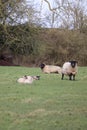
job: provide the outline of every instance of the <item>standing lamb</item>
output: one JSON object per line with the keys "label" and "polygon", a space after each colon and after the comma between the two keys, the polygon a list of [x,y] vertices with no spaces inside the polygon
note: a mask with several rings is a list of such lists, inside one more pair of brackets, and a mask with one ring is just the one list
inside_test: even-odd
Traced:
{"label": "standing lamb", "polygon": [[47,65],[43,63],[40,65],[40,67],[43,73],[49,73],[47,74],[53,73],[57,73],[61,74],[61,67],[52,65]]}
{"label": "standing lamb", "polygon": [[26,76],[26,75],[22,77],[17,80],[17,82],[27,84],[32,84],[34,80],[39,80],[40,78],[40,76]]}
{"label": "standing lamb", "polygon": [[78,69],[77,65],[77,61],[68,61],[70,62],[66,62],[63,64],[62,71],[62,78],[61,78],[63,81],[64,75],[68,75],[69,76],[69,80],[73,80],[71,79],[75,80],[75,76],[77,73]]}

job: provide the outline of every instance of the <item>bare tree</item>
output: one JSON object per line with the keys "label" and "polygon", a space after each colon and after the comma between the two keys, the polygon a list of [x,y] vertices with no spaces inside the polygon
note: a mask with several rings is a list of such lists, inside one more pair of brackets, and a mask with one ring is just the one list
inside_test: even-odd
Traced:
{"label": "bare tree", "polygon": [[72,1],[74,0],[54,0],[55,6],[55,7],[50,6],[52,5],[50,1],[48,0],[42,0],[46,3],[47,3],[49,9],[51,13],[50,14],[52,15],[50,15],[45,19],[49,18],[51,21],[51,27],[60,27],[69,29],[73,28],[74,29],[80,29],[86,24],[87,24],[86,22],[85,24],[86,20],[87,14],[87,9],[85,4],[86,2],[86,0],[80,0],[74,1],[76,0]]}

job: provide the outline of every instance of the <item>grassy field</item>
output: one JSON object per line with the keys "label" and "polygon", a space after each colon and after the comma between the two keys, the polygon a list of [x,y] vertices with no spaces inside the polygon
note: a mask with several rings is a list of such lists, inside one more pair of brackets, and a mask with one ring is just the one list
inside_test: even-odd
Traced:
{"label": "grassy field", "polygon": [[[0,130],[87,130],[87,67],[79,67],[79,71],[77,76],[76,77],[76,81],[69,81],[67,76],[64,80],[61,80],[61,76],[56,74],[43,74],[39,68],[16,67],[0,67]],[[16,79],[26,74],[27,75],[39,75],[41,76],[40,80],[32,82],[34,83],[30,85],[17,84]]]}

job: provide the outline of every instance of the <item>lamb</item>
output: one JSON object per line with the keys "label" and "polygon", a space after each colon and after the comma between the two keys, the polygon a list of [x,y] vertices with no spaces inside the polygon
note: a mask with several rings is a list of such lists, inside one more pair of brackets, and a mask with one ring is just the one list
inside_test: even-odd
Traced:
{"label": "lamb", "polygon": [[43,73],[48,73],[46,74],[55,73],[61,74],[61,67],[52,65],[47,65],[43,63],[40,65],[40,67]]}
{"label": "lamb", "polygon": [[31,84],[32,84],[34,80],[39,80],[40,78],[40,76],[26,76],[26,75],[22,77],[17,80],[18,83]]}
{"label": "lamb", "polygon": [[68,75],[69,76],[69,80],[73,80],[71,79],[75,80],[75,76],[77,73],[78,69],[77,64],[79,62],[75,61],[68,61],[70,62],[66,62],[63,64],[62,71],[62,78],[61,78],[63,81],[64,75]]}

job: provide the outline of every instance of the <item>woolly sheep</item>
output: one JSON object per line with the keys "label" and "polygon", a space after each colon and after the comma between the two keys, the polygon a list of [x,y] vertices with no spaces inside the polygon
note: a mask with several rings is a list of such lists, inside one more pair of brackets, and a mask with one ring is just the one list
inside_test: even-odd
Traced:
{"label": "woolly sheep", "polygon": [[77,65],[77,61],[68,61],[70,62],[66,62],[63,64],[62,71],[62,79],[63,81],[64,75],[68,75],[69,76],[69,80],[73,80],[71,79],[75,80],[75,76],[77,73],[78,69]]}
{"label": "woolly sheep", "polygon": [[52,65],[45,65],[43,62],[40,66],[41,69],[43,73],[49,73],[47,74],[53,73],[57,73],[61,74],[61,67]]}
{"label": "woolly sheep", "polygon": [[22,77],[17,80],[18,83],[31,84],[32,84],[34,80],[39,80],[40,78],[40,76],[26,76],[26,75]]}

